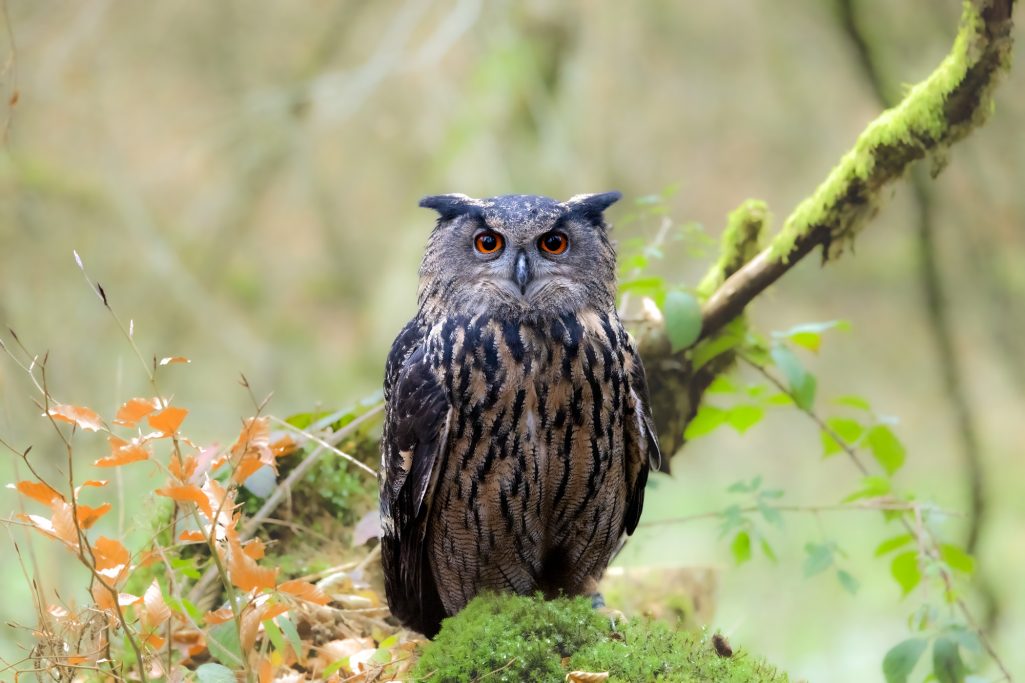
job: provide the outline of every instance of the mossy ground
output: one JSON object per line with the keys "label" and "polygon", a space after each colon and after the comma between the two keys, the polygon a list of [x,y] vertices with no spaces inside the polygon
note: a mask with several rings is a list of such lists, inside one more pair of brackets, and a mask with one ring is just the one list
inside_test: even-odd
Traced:
{"label": "mossy ground", "polygon": [[610,672],[610,681],[746,682],[769,683],[788,681],[788,677],[757,658],[740,651],[729,657],[719,656],[708,640],[687,631],[675,631],[663,622],[640,620],[613,623],[606,615],[593,609],[585,598],[552,600],[508,595],[484,595],[473,600],[460,614],[446,620],[435,640],[426,645],[411,678],[416,681],[447,682],[480,680],[511,683],[563,681],[569,671]]}

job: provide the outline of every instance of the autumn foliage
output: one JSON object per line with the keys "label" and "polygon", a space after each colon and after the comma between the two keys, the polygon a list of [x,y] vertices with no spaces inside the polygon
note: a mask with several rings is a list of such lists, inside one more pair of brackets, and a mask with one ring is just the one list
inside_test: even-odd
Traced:
{"label": "autumn foliage", "polygon": [[[196,444],[185,432],[189,410],[161,396],[129,398],[109,418],[90,408],[54,401],[45,383],[45,359],[21,364],[40,390],[42,414],[67,448],[66,482],[46,481],[29,452],[16,452],[34,477],[8,484],[25,498],[27,511],[10,520],[35,530],[48,542],[60,543],[87,572],[89,604],[61,604],[57,594],[40,586],[39,594],[53,597],[55,603],[42,605],[33,634],[38,644],[15,675],[38,671],[59,680],[243,680],[264,682],[314,680],[379,681],[399,676],[408,667],[415,641],[386,621],[388,614],[379,595],[341,569],[290,579],[267,557],[265,541],[246,534],[239,487],[261,467],[276,471],[282,458],[304,456],[303,444],[314,436],[299,430],[272,432],[270,416],[258,414],[243,421],[238,437],[228,447]],[[132,467],[144,461],[160,469],[164,481],[149,494],[171,500],[174,510],[162,529],[141,546],[96,533],[95,525],[113,510],[115,498],[105,476],[115,468]],[[108,454],[89,463],[79,462],[74,446],[77,438],[106,439]],[[183,357],[153,361],[149,378],[157,394],[156,370],[165,365],[188,363]],[[310,627],[317,620],[345,624],[334,631]],[[184,556],[202,559],[186,571],[175,560]],[[358,609],[347,609],[344,599],[359,593]],[[212,594],[200,570],[214,578]],[[209,608],[202,607],[211,594],[216,596]]]}

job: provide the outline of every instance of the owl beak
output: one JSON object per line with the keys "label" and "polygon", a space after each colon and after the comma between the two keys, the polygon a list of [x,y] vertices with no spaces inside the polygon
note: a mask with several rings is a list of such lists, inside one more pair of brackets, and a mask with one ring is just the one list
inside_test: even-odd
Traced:
{"label": "owl beak", "polygon": [[521,295],[525,295],[527,285],[530,280],[530,274],[528,260],[525,252],[521,250],[516,257],[514,273],[514,279],[521,291]]}

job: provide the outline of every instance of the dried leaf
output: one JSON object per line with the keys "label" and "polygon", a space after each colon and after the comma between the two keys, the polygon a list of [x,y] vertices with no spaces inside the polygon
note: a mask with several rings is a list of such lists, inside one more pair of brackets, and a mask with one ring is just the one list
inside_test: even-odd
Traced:
{"label": "dried leaf", "polygon": [[214,625],[227,622],[233,619],[233,613],[230,607],[223,607],[216,610],[207,612],[205,616],[205,623],[208,625]]}
{"label": "dried leaf", "polygon": [[269,449],[269,417],[255,417],[246,420],[238,438],[231,448],[231,454],[237,457],[243,454],[262,449]]}
{"label": "dried leaf", "polygon": [[209,520],[213,521],[214,514],[207,496],[198,486],[191,485],[170,486],[155,490],[156,494],[168,497],[178,502],[183,503],[191,502],[197,506]]}
{"label": "dried leaf", "polygon": [[171,610],[164,600],[158,583],[155,578],[143,595],[144,610],[142,618],[145,625],[149,628],[153,629],[158,627],[171,617]]}
{"label": "dried leaf", "polygon": [[64,496],[44,482],[22,481],[15,484],[7,484],[8,488],[15,489],[24,495],[37,501],[49,506],[56,500],[64,500]]}
{"label": "dried leaf", "polygon": [[88,529],[112,508],[111,503],[107,502],[95,508],[79,503],[76,506],[77,517],[79,525],[82,529]]}
{"label": "dried leaf", "polygon": [[130,567],[130,555],[126,548],[117,540],[101,536],[93,543],[93,554],[95,558],[95,566],[97,573],[111,580],[116,584],[126,577]]}
{"label": "dried leaf", "polygon": [[175,434],[184,419],[188,413],[187,409],[169,406],[158,412],[148,416],[147,420],[150,426],[159,431],[164,436],[171,436]]}
{"label": "dried leaf", "polygon": [[314,585],[308,582],[300,580],[291,580],[282,583],[278,586],[278,590],[292,595],[302,600],[320,605],[325,605],[330,602],[330,598],[322,591]]}
{"label": "dried leaf", "polygon": [[258,560],[263,558],[265,554],[265,546],[261,539],[255,538],[248,541],[242,545],[243,552],[253,560]]}
{"label": "dried leaf", "polygon": [[196,456],[189,456],[183,460],[173,457],[169,463],[168,468],[171,475],[183,483],[189,483],[197,469],[198,462]]}
{"label": "dried leaf", "polygon": [[160,407],[160,403],[158,399],[154,398],[133,398],[121,405],[116,414],[114,421],[117,424],[128,427],[134,427],[144,417],[148,415]]}
{"label": "dried leaf", "polygon": [[565,678],[566,683],[599,683],[608,680],[610,672],[595,672],[573,671],[568,673]]}
{"label": "dried leaf", "polygon": [[287,456],[295,452],[299,447],[291,435],[287,434],[270,443],[270,448],[272,455],[276,458]]}
{"label": "dried leaf", "polygon": [[57,404],[50,408],[46,413],[53,418],[70,423],[91,431],[98,431],[106,429],[99,415],[94,411],[88,408],[64,404]]}
{"label": "dried leaf", "polygon": [[275,587],[278,568],[261,568],[255,560],[246,554],[239,540],[237,532],[232,528],[226,529],[228,544],[228,573],[233,585],[245,591]]}
{"label": "dried leaf", "polygon": [[183,542],[202,542],[206,541],[208,537],[202,532],[195,530],[185,530],[179,536],[179,540]]}
{"label": "dried leaf", "polygon": [[72,506],[64,500],[54,500],[51,506],[52,514],[51,521],[55,536],[73,548],[78,548],[79,544],[78,537],[78,530],[75,523],[72,512]]}
{"label": "dried leaf", "polygon": [[258,470],[265,465],[258,457],[247,455],[242,458],[237,465],[233,473],[232,477],[235,482],[240,484],[245,482],[248,478]]}
{"label": "dried leaf", "polygon": [[191,360],[187,358],[180,356],[173,356],[162,358],[159,362],[159,366],[165,366],[171,364],[187,364],[191,362]]}
{"label": "dried leaf", "polygon": [[94,465],[100,467],[112,467],[148,459],[150,456],[148,449],[143,445],[138,443],[125,441],[113,435],[107,438],[111,448],[111,456],[99,459],[94,461]]}

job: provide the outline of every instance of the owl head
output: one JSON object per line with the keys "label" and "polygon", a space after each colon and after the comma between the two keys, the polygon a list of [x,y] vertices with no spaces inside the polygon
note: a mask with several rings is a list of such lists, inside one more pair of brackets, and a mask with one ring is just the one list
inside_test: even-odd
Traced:
{"label": "owl head", "polygon": [[617,191],[575,196],[564,202],[536,195],[508,195],[476,200],[460,193],[425,197],[419,205],[437,211],[440,217],[428,241],[420,271],[419,304],[422,310],[472,316],[479,313],[529,319],[554,317],[588,308],[611,312],[615,305],[615,253],[602,212],[622,196]]}

